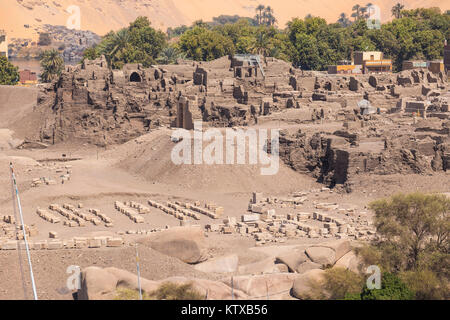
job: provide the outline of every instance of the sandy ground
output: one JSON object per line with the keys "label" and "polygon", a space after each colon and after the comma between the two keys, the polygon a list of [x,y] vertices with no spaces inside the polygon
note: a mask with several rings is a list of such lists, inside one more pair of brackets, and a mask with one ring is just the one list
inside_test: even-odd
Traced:
{"label": "sandy ground", "polygon": [[[287,197],[294,192],[308,192],[308,199],[299,210],[307,212],[313,210],[315,202],[336,202],[343,208],[353,207],[360,211],[365,210],[370,201],[398,192],[423,191],[450,192],[450,175],[444,173],[429,175],[359,175],[355,183],[354,192],[349,194],[332,191],[321,192],[322,185],[309,176],[295,172],[281,164],[279,173],[271,177],[262,177],[257,168],[250,166],[195,166],[191,165],[175,166],[170,160],[171,145],[169,129],[161,129],[119,146],[109,146],[105,149],[87,145],[61,144],[42,149],[28,150],[18,150],[10,147],[10,142],[15,139],[24,139],[28,134],[34,123],[20,120],[27,119],[33,104],[26,104],[16,113],[8,111],[8,107],[0,103],[1,118],[0,123],[0,216],[13,214],[9,161],[14,162],[26,225],[37,225],[39,234],[30,240],[48,239],[49,231],[57,231],[59,239],[68,239],[77,236],[117,235],[132,230],[137,231],[179,225],[179,221],[172,217],[152,208],[150,214],[144,215],[145,223],[138,225],[114,209],[114,201],[136,201],[146,205],[148,198],[162,202],[178,200],[216,204],[225,208],[225,215],[238,218],[246,212],[252,191],[262,192],[267,196]],[[135,272],[134,247],[105,249],[32,251],[32,258],[40,299],[71,299],[70,292],[64,288],[67,277],[66,268],[71,265],[85,267],[93,265],[118,267]],[[276,254],[292,245],[307,245],[319,240],[303,238],[288,241],[282,246],[255,248],[255,239],[237,235],[208,234],[211,256],[219,256],[230,253],[238,254],[241,266]],[[99,209],[114,220],[114,227],[109,228],[104,225],[69,228],[60,224],[52,224],[41,219],[35,212],[38,207],[47,208],[50,203],[77,205],[82,202],[85,213],[88,208]],[[204,274],[195,271],[193,267],[149,249],[142,248],[142,276],[149,279],[162,279],[174,275],[218,279],[220,275]],[[24,299],[17,251],[0,251],[0,299]],[[31,187],[32,179],[46,177],[57,181],[56,185]],[[299,126],[281,123],[277,120],[275,126],[297,131]],[[203,216],[197,223],[203,225],[219,222]],[[60,176],[71,171],[71,180],[62,184]],[[125,239],[130,243],[143,235],[125,235]],[[289,209],[278,207],[277,212],[281,214],[289,213]],[[24,91],[23,94],[33,98],[33,92]],[[29,282],[27,287],[28,299],[31,293]],[[63,156],[74,161],[62,162]],[[14,97],[9,97],[8,101],[13,105]],[[264,126],[272,125],[268,121]],[[333,124],[328,125],[333,131]]]}

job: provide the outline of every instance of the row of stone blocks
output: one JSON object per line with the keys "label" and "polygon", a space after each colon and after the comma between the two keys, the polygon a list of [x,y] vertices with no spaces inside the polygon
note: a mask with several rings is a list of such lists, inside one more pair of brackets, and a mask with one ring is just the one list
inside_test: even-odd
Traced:
{"label": "row of stone blocks", "polygon": [[221,215],[223,215],[224,210],[223,207],[218,207],[214,205],[208,205],[207,204],[206,209],[202,208],[198,205],[193,204],[189,203],[185,203],[178,201],[174,202],[180,206],[185,207],[185,208],[201,214],[209,217],[213,219],[219,219]]}
{"label": "row of stone blocks", "polygon": [[307,236],[311,238],[335,236],[344,236],[347,232],[347,224],[338,221],[339,226],[338,228],[335,221],[328,223],[324,223],[324,228],[309,225],[304,222],[312,218],[313,214],[307,213],[288,214],[287,216],[279,215],[275,215],[273,209],[269,209],[263,214],[247,214],[242,216],[242,223],[236,222],[236,218],[229,218],[224,220],[224,224],[214,225],[207,225],[205,230],[220,232],[227,234],[236,232],[242,234],[249,234],[254,235],[255,239],[259,241],[266,237],[286,237]]}
{"label": "row of stone blocks", "polygon": [[36,212],[38,215],[40,217],[46,221],[53,223],[60,223],[61,221],[62,220],[45,209],[37,208]]}
{"label": "row of stone blocks", "polygon": [[[120,247],[125,244],[123,238],[107,237],[99,237],[89,238],[79,237],[75,237],[68,240],[54,240],[28,241],[29,248],[32,250],[46,250],[69,249],[99,248],[104,247]],[[0,241],[0,250],[13,250],[17,249],[17,240],[7,240],[5,241]],[[25,248],[25,244],[22,240],[20,246],[23,250]]]}
{"label": "row of stone blocks", "polygon": [[144,223],[145,219],[141,216],[134,210],[129,207],[125,204],[121,202],[117,201],[115,201],[115,208],[123,214],[130,218],[133,222],[138,223]]}
{"label": "row of stone blocks", "polygon": [[84,213],[77,210],[73,205],[67,204],[63,204],[63,208],[68,210],[71,212],[75,215],[88,222],[90,222],[97,226],[101,224],[101,220],[95,217],[90,216]]}
{"label": "row of stone blocks", "polygon": [[150,213],[150,208],[139,203],[132,201],[128,202],[125,202],[125,205],[127,205],[137,210],[139,214],[146,214]]}
{"label": "row of stone blocks", "polygon": [[[313,214],[308,213],[288,214],[287,217],[287,222],[292,224],[296,224],[299,230],[302,230],[308,233],[308,235],[314,236],[318,233],[320,235],[330,234],[335,235],[336,233],[340,233],[345,234],[348,230],[348,225],[341,220],[340,219],[336,219],[318,212],[314,212]],[[309,219],[317,220],[324,223],[322,228],[311,227],[303,222]]]}
{"label": "row of stone blocks", "polygon": [[89,209],[88,211],[93,214],[99,218],[104,222],[105,222],[106,226],[111,227],[113,226],[113,220],[109,217],[106,215],[101,213],[100,210],[96,209]]}
{"label": "row of stone blocks", "polygon": [[169,202],[167,202],[168,207],[173,209],[179,212],[188,217],[191,217],[196,220],[200,220],[199,215],[194,212],[184,208],[176,204]]}
{"label": "row of stone blocks", "polygon": [[185,216],[184,213],[180,212],[177,212],[177,210],[161,204],[157,202],[152,200],[148,200],[149,205],[162,211],[166,213],[167,214],[171,215],[178,219],[182,221],[185,220]]}
{"label": "row of stone blocks", "polygon": [[64,221],[64,225],[70,226],[70,227],[78,225],[78,226],[82,227],[86,226],[86,224],[84,220],[80,217],[67,210],[63,208],[57,204],[50,204],[49,209],[59,213],[60,214],[68,219],[70,221]]}

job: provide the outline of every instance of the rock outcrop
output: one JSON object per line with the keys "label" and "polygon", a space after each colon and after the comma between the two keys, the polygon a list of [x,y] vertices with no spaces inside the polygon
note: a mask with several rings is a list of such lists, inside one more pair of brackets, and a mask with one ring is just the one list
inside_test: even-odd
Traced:
{"label": "rock outcrop", "polygon": [[141,243],[159,252],[177,258],[186,263],[193,264],[199,263],[205,261],[208,257],[208,247],[205,239],[203,230],[199,227],[175,227],[155,234],[140,240]]}

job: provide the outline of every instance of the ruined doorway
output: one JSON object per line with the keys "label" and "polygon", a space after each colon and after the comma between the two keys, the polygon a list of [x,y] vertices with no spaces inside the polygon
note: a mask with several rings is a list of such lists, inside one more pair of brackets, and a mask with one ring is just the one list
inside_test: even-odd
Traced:
{"label": "ruined doorway", "polygon": [[130,77],[130,82],[141,82],[142,80],[140,76],[137,72],[133,72]]}

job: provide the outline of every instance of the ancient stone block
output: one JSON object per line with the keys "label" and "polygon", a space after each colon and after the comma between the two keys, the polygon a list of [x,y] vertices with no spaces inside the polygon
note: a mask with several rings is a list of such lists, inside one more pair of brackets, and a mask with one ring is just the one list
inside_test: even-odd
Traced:
{"label": "ancient stone block", "polygon": [[123,245],[123,239],[121,238],[109,238],[107,241],[106,246],[109,247],[119,247]]}
{"label": "ancient stone block", "polygon": [[63,247],[63,242],[58,240],[54,240],[52,241],[48,241],[48,245],[47,249],[50,250],[62,249]]}

